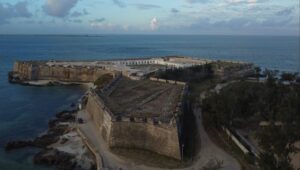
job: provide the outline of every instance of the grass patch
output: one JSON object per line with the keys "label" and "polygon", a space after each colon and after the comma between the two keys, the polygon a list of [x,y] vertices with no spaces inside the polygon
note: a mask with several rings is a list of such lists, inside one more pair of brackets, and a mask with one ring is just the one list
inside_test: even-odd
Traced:
{"label": "grass patch", "polygon": [[190,96],[193,103],[198,103],[197,99],[199,99],[201,93],[210,89],[213,89],[219,82],[220,84],[220,79],[216,77],[212,77],[214,78],[207,79],[197,83],[190,83],[189,85],[191,92]]}
{"label": "grass patch", "polygon": [[105,75],[101,75],[94,83],[94,85],[96,85],[98,89],[101,89],[102,88],[110,82],[113,78],[114,77],[110,74],[103,74]]}

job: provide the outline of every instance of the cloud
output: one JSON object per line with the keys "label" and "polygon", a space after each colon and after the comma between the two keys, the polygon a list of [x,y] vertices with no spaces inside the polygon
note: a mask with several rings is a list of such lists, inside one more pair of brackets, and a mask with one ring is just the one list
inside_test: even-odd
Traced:
{"label": "cloud", "polygon": [[13,18],[28,18],[32,17],[32,13],[28,11],[28,3],[24,1],[20,2],[19,2],[13,5],[8,3],[2,4],[4,3],[0,3],[0,25],[3,24],[9,23],[9,20]]}
{"label": "cloud", "polygon": [[188,3],[207,3],[211,1],[212,0],[184,0]]}
{"label": "cloud", "polygon": [[98,18],[100,19],[91,20],[90,22],[90,26],[95,30],[104,32],[109,33],[121,32],[126,31],[126,33],[129,29],[129,25],[119,25],[113,24],[109,22],[104,18]]}
{"label": "cloud", "polygon": [[151,4],[134,4],[134,7],[135,5],[138,9],[143,10],[145,10],[157,8],[160,8],[160,6]]}
{"label": "cloud", "polygon": [[179,10],[175,9],[177,8],[172,8],[171,11],[171,13],[179,13]]}
{"label": "cloud", "polygon": [[103,18],[93,19],[95,20],[90,20],[90,23],[101,23],[105,21],[106,19],[102,17]]}
{"label": "cloud", "polygon": [[44,12],[49,15],[55,17],[63,17],[67,16],[72,8],[77,4],[78,0],[47,0],[45,5],[43,7]]}
{"label": "cloud", "polygon": [[125,8],[127,6],[126,3],[122,2],[124,1],[118,0],[112,0],[114,4],[121,8]]}
{"label": "cloud", "polygon": [[268,1],[270,0],[226,0],[227,5],[242,5],[246,4],[250,6],[253,6],[259,3],[263,3]]}
{"label": "cloud", "polygon": [[152,17],[152,20],[150,22],[150,27],[152,31],[154,31],[158,29],[158,22],[155,16],[153,19]]}
{"label": "cloud", "polygon": [[82,12],[78,11],[74,11],[74,12],[70,14],[70,16],[76,18],[76,17],[80,17],[86,15],[88,15],[89,14],[86,9],[82,9],[84,10]]}
{"label": "cloud", "polygon": [[293,12],[295,8],[294,7],[291,7],[284,9],[277,12],[276,13],[277,16],[288,16],[293,13]]}
{"label": "cloud", "polygon": [[99,19],[90,20],[89,22],[91,27],[96,28],[103,28],[108,27],[108,24],[104,22],[107,20],[104,18],[97,18]]}
{"label": "cloud", "polygon": [[195,34],[243,34],[247,35],[251,34],[262,35],[270,35],[283,34],[281,33],[295,34],[295,29],[293,25],[292,18],[286,18],[278,19],[278,17],[269,17],[262,20],[259,20],[255,18],[241,17],[234,18],[225,20],[214,21],[209,18],[204,17],[196,19],[193,23],[179,26],[170,26],[160,25],[160,31],[168,33],[174,33],[172,32],[178,33],[178,32],[182,33]]}
{"label": "cloud", "polygon": [[82,20],[78,19],[74,19],[76,20],[72,20],[72,22],[77,23],[82,23]]}

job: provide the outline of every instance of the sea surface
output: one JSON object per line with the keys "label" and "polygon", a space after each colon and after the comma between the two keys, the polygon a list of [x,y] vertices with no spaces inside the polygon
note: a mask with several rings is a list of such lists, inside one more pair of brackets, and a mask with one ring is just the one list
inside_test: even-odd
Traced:
{"label": "sea surface", "polygon": [[83,88],[79,86],[73,87],[33,87],[9,84],[7,80],[7,73],[12,69],[14,60],[48,60],[52,59],[61,60],[82,60],[109,59],[133,57],[150,57],[155,56],[178,55],[197,57],[206,59],[233,60],[252,62],[264,68],[276,69],[282,71],[300,72],[299,37],[244,36],[202,36],[184,35],[180,36],[170,35],[128,35],[76,36],[46,35],[42,36],[32,35],[0,35],[0,170],[38,170],[51,169],[46,167],[33,165],[32,160],[33,155],[38,149],[27,148],[10,152],[5,152],[3,148],[6,142],[15,139],[31,138],[44,132],[47,128],[47,121],[54,116],[56,112],[69,108],[71,103],[76,102],[81,95],[85,92]]}

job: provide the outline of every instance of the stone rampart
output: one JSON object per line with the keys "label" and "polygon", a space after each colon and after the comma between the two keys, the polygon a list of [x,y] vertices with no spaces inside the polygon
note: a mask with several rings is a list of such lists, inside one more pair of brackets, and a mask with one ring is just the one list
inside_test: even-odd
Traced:
{"label": "stone rampart", "polygon": [[180,159],[180,145],[179,143],[177,127],[164,128],[157,125],[150,124],[146,123],[128,122],[113,122],[111,128],[109,144],[110,147],[118,147],[133,148],[144,149],[155,152],[159,154],[163,155],[177,159]]}

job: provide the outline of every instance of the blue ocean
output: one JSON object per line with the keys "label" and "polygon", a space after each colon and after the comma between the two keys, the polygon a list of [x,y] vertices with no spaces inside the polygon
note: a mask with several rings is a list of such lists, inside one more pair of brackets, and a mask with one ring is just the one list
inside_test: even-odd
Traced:
{"label": "blue ocean", "polygon": [[208,59],[223,60],[234,60],[251,62],[264,68],[276,69],[282,71],[289,71],[293,72],[300,71],[300,52],[299,37],[243,36],[206,36],[184,35],[177,36],[173,35],[86,35],[82,36],[68,35],[0,35],[0,170],[39,170],[50,169],[46,167],[33,165],[32,160],[33,153],[39,152],[37,149],[27,148],[6,153],[3,148],[6,142],[10,140],[17,139],[31,138],[44,132],[47,128],[47,121],[54,116],[56,112],[69,108],[71,103],[76,102],[85,91],[82,86],[62,87],[32,87],[9,84],[7,80],[7,73],[12,69],[14,60],[48,60],[52,59],[63,60],[83,60],[106,59],[137,57],[150,57],[172,55],[190,56]]}

